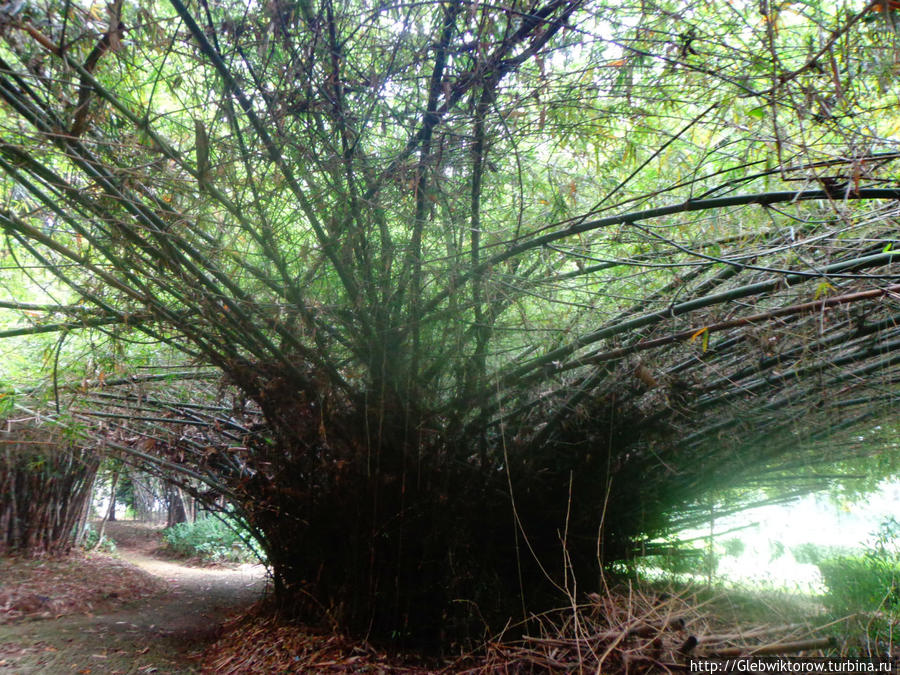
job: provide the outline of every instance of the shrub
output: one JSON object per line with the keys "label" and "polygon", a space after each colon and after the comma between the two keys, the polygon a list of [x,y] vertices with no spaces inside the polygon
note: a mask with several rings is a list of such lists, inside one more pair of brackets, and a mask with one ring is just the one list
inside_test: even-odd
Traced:
{"label": "shrub", "polygon": [[810,564],[817,565],[824,560],[828,560],[842,557],[853,556],[857,549],[845,546],[821,545],[810,542],[806,542],[793,547],[789,550],[797,562],[803,564]]}
{"label": "shrub", "polygon": [[830,612],[838,617],[857,615],[848,627],[851,634],[859,632],[859,645],[866,645],[866,649],[859,653],[869,653],[872,645],[890,645],[896,632],[900,602],[900,550],[897,546],[899,525],[892,517],[882,523],[871,550],[861,555],[840,556],[822,560],[817,563],[828,591],[823,598],[823,603]]}
{"label": "shrub", "polygon": [[858,556],[833,558],[820,561],[818,565],[828,591],[824,598],[824,604],[829,611],[839,616],[858,612],[882,611],[896,608],[898,604],[898,584],[900,584],[900,561],[880,556],[874,552]]}
{"label": "shrub", "polygon": [[107,553],[114,553],[116,550],[116,543],[110,538],[105,536],[98,546],[99,531],[93,527],[89,522],[85,527],[81,542],[81,546],[84,550],[88,551],[96,549],[96,550]]}
{"label": "shrub", "polygon": [[163,534],[167,548],[176,554],[216,562],[255,562],[263,558],[263,553],[251,536],[234,520],[227,518],[219,518],[210,516],[191,523],[186,522],[178,524],[164,530]]}
{"label": "shrub", "polygon": [[732,538],[723,542],[722,546],[724,550],[724,555],[732,557],[740,557],[744,552],[746,548],[744,541],[738,538]]}

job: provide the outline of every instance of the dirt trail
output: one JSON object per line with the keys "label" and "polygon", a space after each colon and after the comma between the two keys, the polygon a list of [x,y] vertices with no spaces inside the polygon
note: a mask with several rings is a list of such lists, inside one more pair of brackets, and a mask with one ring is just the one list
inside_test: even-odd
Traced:
{"label": "dirt trail", "polygon": [[79,615],[0,626],[0,671],[3,675],[39,673],[44,674],[117,675],[149,673],[175,675],[199,672],[199,665],[190,658],[206,646],[230,611],[250,604],[260,597],[264,587],[263,567],[246,565],[236,569],[192,567],[153,555],[159,541],[158,531],[137,523],[113,523],[108,531],[118,545],[118,553],[125,560],[166,581],[169,591],[149,598],[121,605],[115,610],[92,616]]}

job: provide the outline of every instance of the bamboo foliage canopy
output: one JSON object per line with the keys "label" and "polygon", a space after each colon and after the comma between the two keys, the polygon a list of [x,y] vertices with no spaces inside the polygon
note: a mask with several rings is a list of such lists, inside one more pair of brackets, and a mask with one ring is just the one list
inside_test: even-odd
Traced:
{"label": "bamboo foliage canopy", "polygon": [[[860,425],[876,425],[896,406],[900,334],[898,216],[897,31],[889,3],[722,1],[611,3],[574,0],[400,3],[314,1],[90,3],[34,0],[0,6],[0,226],[4,234],[0,336],[56,339],[54,359],[107,393],[71,388],[78,414],[127,434],[162,435],[192,425],[196,432],[163,459],[229,491],[264,533],[276,527],[253,509],[310,523],[328,494],[357,479],[376,504],[368,532],[383,534],[413,511],[412,484],[435,513],[456,494],[446,480],[477,474],[470,488],[527,494],[547,524],[570,501],[589,534],[602,522],[617,556],[637,537],[661,532],[664,519],[711,489],[746,485],[872,449],[852,439]],[[76,355],[101,342],[117,346],[119,378]],[[198,388],[211,371],[225,376],[224,389]],[[134,370],[125,353],[159,370]],[[275,554],[287,586],[293,568]],[[144,388],[154,377],[162,388],[149,395]],[[227,389],[235,407],[218,408]],[[283,486],[299,475],[307,487]]]}

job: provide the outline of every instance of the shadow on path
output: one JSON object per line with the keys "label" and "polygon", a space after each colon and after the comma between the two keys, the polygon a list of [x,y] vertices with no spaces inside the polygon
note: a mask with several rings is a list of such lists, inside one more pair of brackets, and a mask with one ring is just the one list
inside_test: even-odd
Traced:
{"label": "shadow on path", "polygon": [[170,590],[152,597],[124,604],[113,611],[95,615],[73,615],[53,619],[0,626],[0,674],[40,674],[116,675],[151,673],[173,675],[199,672],[199,666],[190,658],[215,637],[222,622],[230,612],[247,606],[260,598],[265,584],[264,567],[245,565],[236,568],[212,568],[190,567],[176,561],[161,559],[152,553],[159,541],[158,532],[143,524],[113,523],[112,536],[118,543],[120,557],[165,581]]}

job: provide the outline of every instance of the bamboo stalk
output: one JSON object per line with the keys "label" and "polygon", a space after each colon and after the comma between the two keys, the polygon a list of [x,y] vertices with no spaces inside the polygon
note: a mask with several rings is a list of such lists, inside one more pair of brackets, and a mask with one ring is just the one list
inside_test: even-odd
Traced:
{"label": "bamboo stalk", "polygon": [[746,656],[757,656],[787,654],[813,650],[826,649],[835,646],[836,642],[832,636],[827,638],[817,638],[791,642],[772,643],[764,645],[737,647],[706,651],[702,656],[720,658]]}

